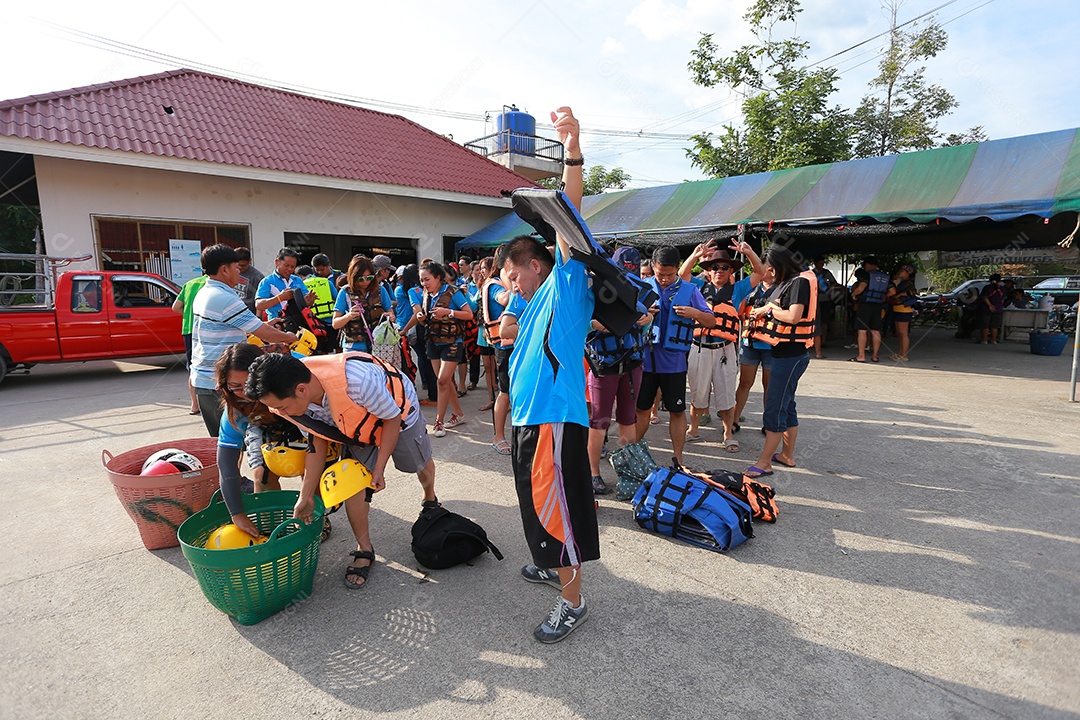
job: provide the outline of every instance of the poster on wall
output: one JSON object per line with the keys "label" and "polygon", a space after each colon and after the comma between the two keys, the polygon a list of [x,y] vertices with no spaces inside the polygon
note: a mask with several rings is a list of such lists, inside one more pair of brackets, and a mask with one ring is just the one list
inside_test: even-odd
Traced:
{"label": "poster on wall", "polygon": [[201,260],[201,241],[191,240],[169,239],[170,264],[173,283],[182,286],[188,281],[202,275]]}

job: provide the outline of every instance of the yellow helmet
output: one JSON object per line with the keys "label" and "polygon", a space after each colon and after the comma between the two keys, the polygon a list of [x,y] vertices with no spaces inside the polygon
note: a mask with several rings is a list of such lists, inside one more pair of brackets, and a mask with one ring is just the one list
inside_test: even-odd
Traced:
{"label": "yellow helmet", "polygon": [[253,538],[234,524],[230,523],[219,527],[211,533],[205,545],[206,549],[219,550],[227,550],[248,547],[267,542],[268,538],[264,536]]}
{"label": "yellow helmet", "polygon": [[253,345],[257,347],[261,347],[265,345],[265,342],[253,334],[249,334],[246,339],[247,343]]}
{"label": "yellow helmet", "polygon": [[281,477],[295,477],[303,475],[307,453],[307,443],[303,441],[293,441],[288,443],[267,443],[262,446],[262,455],[268,470]]}
{"label": "yellow helmet", "polygon": [[297,331],[297,335],[298,339],[290,345],[290,350],[301,355],[310,356],[315,350],[317,346],[317,339],[311,331],[305,328]]}
{"label": "yellow helmet", "polygon": [[334,463],[324,471],[320,482],[321,496],[326,507],[330,507],[346,500],[366,488],[372,487],[372,476],[368,469],[359,461],[352,459],[346,459]]}
{"label": "yellow helmet", "polygon": [[340,459],[341,447],[339,443],[335,442],[329,442],[327,447],[326,462],[329,463],[335,462]]}

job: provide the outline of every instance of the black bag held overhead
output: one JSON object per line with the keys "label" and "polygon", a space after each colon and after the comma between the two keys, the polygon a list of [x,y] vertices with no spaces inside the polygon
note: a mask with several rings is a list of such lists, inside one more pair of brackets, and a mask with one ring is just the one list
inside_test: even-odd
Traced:
{"label": "black bag held overhead", "polygon": [[412,550],[418,562],[429,569],[442,569],[468,562],[489,550],[500,562],[504,557],[494,544],[489,541],[483,528],[469,519],[440,507],[429,507],[422,510],[419,517],[412,527]]}
{"label": "black bag held overhead", "polygon": [[583,218],[562,192],[536,188],[521,188],[511,194],[513,208],[516,214],[533,227],[548,243],[554,243],[557,235],[561,235],[571,248],[571,257],[585,264],[593,273],[593,288],[595,300],[593,318],[617,336],[625,335],[658,297],[649,284],[614,263],[605,249],[593,239]]}

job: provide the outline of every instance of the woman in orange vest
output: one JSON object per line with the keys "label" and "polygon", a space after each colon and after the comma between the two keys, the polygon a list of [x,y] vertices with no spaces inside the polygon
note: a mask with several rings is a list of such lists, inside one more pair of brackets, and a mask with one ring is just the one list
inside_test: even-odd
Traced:
{"label": "woman in orange vest", "polygon": [[763,424],[767,436],[759,460],[744,473],[749,478],[773,475],[773,461],[788,467],[795,467],[795,447],[798,430],[795,396],[799,380],[809,364],[807,348],[813,344],[814,322],[816,314],[816,281],[812,273],[804,272],[790,251],[781,245],[775,244],[769,247],[762,259],[765,266],[773,269],[774,282],[766,295],[766,303],[750,311],[751,337],[772,344],[772,363],[770,380],[764,403]]}

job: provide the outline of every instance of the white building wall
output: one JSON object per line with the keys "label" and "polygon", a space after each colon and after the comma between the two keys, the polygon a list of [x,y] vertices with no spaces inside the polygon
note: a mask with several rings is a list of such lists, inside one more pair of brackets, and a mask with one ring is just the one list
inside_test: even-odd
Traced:
{"label": "white building wall", "polygon": [[508,213],[504,208],[313,187],[38,156],[34,157],[47,252],[52,255],[75,256],[90,252],[95,260],[80,267],[97,268],[99,260],[95,244],[93,215],[99,215],[251,225],[253,263],[266,272],[283,243],[285,232],[415,238],[419,257],[441,258],[443,235],[467,236]]}

